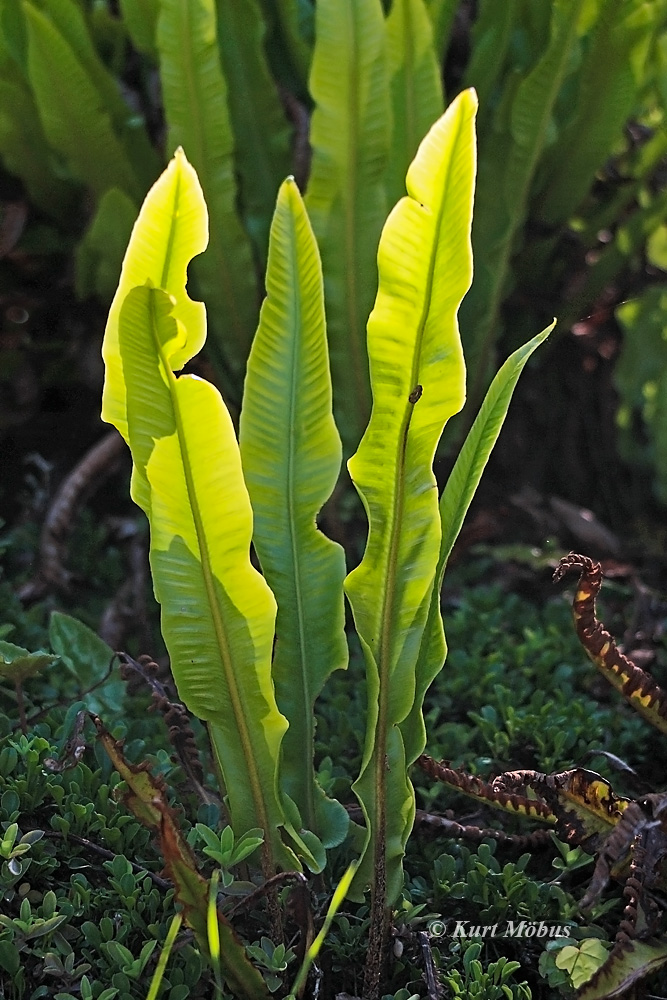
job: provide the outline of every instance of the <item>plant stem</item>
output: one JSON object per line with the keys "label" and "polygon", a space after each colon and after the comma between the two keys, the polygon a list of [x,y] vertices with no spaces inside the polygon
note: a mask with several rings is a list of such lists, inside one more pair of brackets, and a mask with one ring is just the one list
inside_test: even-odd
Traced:
{"label": "plant stem", "polygon": [[28,730],[21,681],[17,679],[15,682],[15,688],[17,700],[17,706],[19,718],[19,722],[21,730],[24,735],[27,735]]}

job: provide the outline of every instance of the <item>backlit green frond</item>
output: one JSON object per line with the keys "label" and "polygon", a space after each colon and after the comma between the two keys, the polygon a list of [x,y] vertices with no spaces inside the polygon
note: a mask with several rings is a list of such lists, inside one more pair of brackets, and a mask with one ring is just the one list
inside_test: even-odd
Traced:
{"label": "backlit green frond", "polygon": [[278,603],[273,673],[278,704],[290,723],[284,739],[281,772],[282,787],[298,806],[304,826],[318,834],[327,845],[341,840],[347,828],[347,814],[341,805],[325,798],[313,775],[314,703],[331,671],[348,666],[342,586],[345,575],[345,552],[318,529],[315,518],[333,490],[340,470],[342,449],[332,415],[331,388],[326,339],[321,265],[315,241],[296,183],[290,178],[281,187],[272,227],[267,276],[267,297],[262,308],[259,327],[249,359],[241,419],[240,441],[243,464],[255,518],[254,543],[264,572]]}
{"label": "backlit green frond", "polygon": [[346,590],[366,659],[368,687],[368,724],[361,774],[354,786],[368,821],[369,841],[356,884],[369,880],[374,866],[386,871],[387,897],[394,900],[401,886],[401,859],[414,814],[414,795],[408,779],[400,723],[410,714],[415,698],[415,671],[434,584],[441,534],[437,490],[431,464],[445,422],[464,405],[465,372],[456,314],[472,276],[470,234],[475,166],[475,94],[468,90],[458,97],[424,139],[406,177],[408,194],[392,211],[383,231],[378,258],[380,279],[376,304],[367,326],[373,401],[372,418],[357,453],[348,462],[350,474],[362,498],[369,520],[369,535],[362,563],[347,577]]}

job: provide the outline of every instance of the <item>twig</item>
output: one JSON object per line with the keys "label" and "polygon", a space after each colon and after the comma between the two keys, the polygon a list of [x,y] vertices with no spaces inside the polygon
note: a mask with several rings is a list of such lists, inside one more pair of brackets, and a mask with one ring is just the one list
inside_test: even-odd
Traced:
{"label": "twig", "polygon": [[417,934],[424,962],[424,977],[426,982],[428,994],[428,1000],[441,1000],[443,993],[442,988],[438,981],[436,967],[433,959],[431,943],[428,932],[420,930]]}
{"label": "twig", "polygon": [[68,537],[72,529],[76,512],[88,495],[98,489],[102,482],[115,472],[125,448],[122,437],[115,430],[108,433],[89,450],[62,482],[50,506],[41,532],[38,569],[34,577],[19,589],[19,599],[26,601],[39,599],[50,587],[66,591],[70,588],[74,575],[65,568]]}
{"label": "twig", "polygon": [[99,623],[98,634],[112,649],[121,649],[126,643],[126,637],[130,625],[135,622],[140,635],[141,643],[144,647],[151,645],[150,633],[147,624],[145,592],[148,568],[148,560],[144,540],[137,531],[136,524],[132,521],[132,533],[123,538],[126,548],[127,576],[114,596],[104,610]]}
{"label": "twig", "polygon": [[[45,830],[43,832],[45,837],[53,839],[70,840],[86,848],[92,852],[108,860],[114,860],[117,854],[102,847],[87,839],[71,833],[65,835],[59,831]],[[166,891],[174,887],[172,883],[138,864],[130,861],[130,864],[134,871],[147,876],[160,888]]]}
{"label": "twig", "polygon": [[17,679],[15,682],[15,689],[17,701],[17,706],[19,718],[19,725],[23,734],[27,734],[27,723],[21,679]]}
{"label": "twig", "polygon": [[307,886],[307,880],[303,874],[298,872],[281,872],[266,881],[256,889],[243,898],[230,909],[228,915],[230,918],[241,910],[246,909],[262,898],[270,894],[278,887],[289,882],[296,882]]}
{"label": "twig", "polygon": [[[27,725],[30,727],[48,714],[55,708],[61,707],[71,704],[71,698],[57,700],[30,716],[27,720]],[[88,688],[79,694],[77,700],[83,700],[90,693],[105,683],[112,673],[116,656],[115,652],[110,661],[109,667],[103,677],[98,680]]]}

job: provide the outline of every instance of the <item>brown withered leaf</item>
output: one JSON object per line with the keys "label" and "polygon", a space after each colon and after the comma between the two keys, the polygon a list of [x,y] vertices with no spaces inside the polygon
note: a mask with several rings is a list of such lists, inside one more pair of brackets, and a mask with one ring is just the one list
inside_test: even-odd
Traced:
{"label": "brown withered leaf", "polygon": [[600,847],[596,864],[590,886],[581,904],[582,909],[587,909],[598,899],[611,877],[620,877],[628,866],[631,847],[637,836],[645,832],[649,834],[645,851],[646,865],[641,876],[648,886],[653,886],[662,882],[658,864],[667,852],[667,839],[663,825],[663,811],[667,802],[667,796],[663,793],[656,793],[627,804],[619,821],[610,835]]}
{"label": "brown withered leaf", "polygon": [[[122,744],[114,739],[97,716],[92,716],[99,738],[114,766],[128,787],[121,795],[122,802],[143,825],[156,832],[165,865],[164,874],[174,883],[176,900],[183,906],[185,923],[193,930],[201,951],[208,956],[207,912],[209,887],[206,880],[199,874],[193,853],[181,833],[177,817],[167,802],[166,787],[163,779],[152,775],[146,762],[136,765],[126,762],[122,750]],[[232,992],[243,1000],[269,1000],[270,994],[259,971],[250,963],[244,947],[227,918],[218,909],[218,921],[220,936],[220,962],[223,973]]]}
{"label": "brown withered leaf", "polygon": [[519,850],[536,850],[552,844],[550,829],[540,828],[526,834],[509,834],[499,829],[478,827],[470,824],[462,824],[448,817],[417,809],[415,816],[415,829],[423,827],[441,831],[442,835],[452,839],[461,838],[480,844],[484,839],[492,839],[501,844],[513,847]]}
{"label": "brown withered leaf", "polygon": [[630,803],[629,799],[616,795],[608,781],[595,772],[582,768],[575,769],[550,775],[535,771],[508,772],[494,779],[493,789],[520,787],[530,787],[545,801],[556,818],[558,835],[567,843],[579,845],[592,853],[596,851],[614,829]]}
{"label": "brown withered leaf", "polygon": [[524,815],[531,818],[554,823],[556,818],[547,804],[540,798],[528,798],[527,796],[508,791],[501,785],[496,786],[497,779],[492,783],[488,783],[476,776],[450,768],[443,763],[436,761],[424,753],[415,761],[427,774],[444,784],[480,802],[507,811],[514,815]]}
{"label": "brown withered leaf", "polygon": [[667,963],[667,940],[663,938],[646,941],[632,940],[614,948],[605,962],[597,971],[589,982],[584,985],[576,994],[578,1000],[610,1000],[615,997],[620,997],[635,984],[659,969]]}
{"label": "brown withered leaf", "polygon": [[573,552],[561,560],[554,573],[554,580],[559,581],[571,572],[579,572],[579,580],[573,601],[573,614],[577,634],[588,656],[608,682],[620,692],[633,708],[658,730],[667,735],[667,694],[654,680],[652,676],[634,663],[619,650],[613,638],[596,617],[595,600],[601,588],[602,576],[600,564],[585,556]]}

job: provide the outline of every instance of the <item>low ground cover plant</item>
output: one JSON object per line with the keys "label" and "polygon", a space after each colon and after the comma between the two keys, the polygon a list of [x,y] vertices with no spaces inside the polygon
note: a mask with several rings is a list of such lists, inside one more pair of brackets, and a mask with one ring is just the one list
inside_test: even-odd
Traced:
{"label": "low ground cover plant", "polygon": [[[171,883],[159,876],[164,863],[146,829],[112,799],[120,781],[87,722],[83,733],[84,755],[58,772],[43,767],[43,761],[60,759],[73,734],[75,716],[89,699],[60,662],[24,681],[31,736],[21,737],[9,683],[0,684],[1,723],[8,733],[0,748],[0,828],[20,825],[14,844],[33,829],[45,833],[23,856],[23,875],[3,884],[3,914],[21,920],[21,900],[28,895],[33,921],[52,916],[40,901],[49,891],[56,895],[55,915],[67,917],[58,927],[26,941],[14,923],[0,931],[0,988],[13,1000],[63,993],[78,997],[89,982],[96,998],[106,989],[119,989],[118,996],[144,1000],[176,906]],[[497,564],[480,556],[450,572],[444,609],[457,681],[441,672],[425,699],[430,752],[487,777],[533,761],[542,772],[589,762],[618,785],[624,777],[609,770],[609,752],[638,765],[641,781],[652,780],[660,747],[650,740],[650,728],[620,709],[613,691],[607,700],[591,690],[591,673],[583,664],[565,600],[555,598],[542,607],[487,582]],[[404,887],[394,912],[388,981],[396,997],[425,996],[423,933],[427,935],[438,974],[474,987],[498,958],[521,963],[507,982],[514,988],[527,980],[534,999],[569,995],[571,975],[554,964],[558,952],[525,938],[483,940],[478,965],[462,964],[470,943],[435,936],[450,916],[490,925],[519,913],[538,922],[570,925],[570,944],[592,937],[611,946],[624,907],[618,890],[612,891],[590,920],[582,920],[576,901],[591,880],[593,857],[581,851],[513,847],[487,840],[480,846],[421,823],[407,845]],[[184,811],[182,823],[207,878],[219,865],[204,849],[221,840],[220,809],[203,802],[186,781],[159,714],[146,716],[146,695],[132,685],[123,697],[113,674],[96,690],[106,722],[117,738],[125,736],[127,759],[148,762],[154,773],[162,774]],[[364,706],[348,695],[351,682],[358,693],[364,666],[353,656],[348,675],[334,673],[318,705],[317,758],[334,757],[318,769],[340,801],[350,802],[349,788],[360,763],[359,732]],[[368,910],[346,901],[334,921],[319,963],[350,996],[360,995],[368,924]],[[213,979],[196,942],[182,929],[170,955],[160,996],[211,996]],[[260,949],[262,936],[279,945],[261,900],[232,916],[237,930]],[[36,631],[43,609],[38,606],[14,619],[14,643],[50,649],[47,631]],[[116,939],[138,959],[147,941],[159,941],[140,975],[128,977],[120,951],[105,945]],[[433,783],[416,773],[418,804],[432,814],[442,812]],[[467,800],[449,792],[445,803],[460,823],[479,821]],[[221,904],[228,912],[251,887],[239,869]],[[469,723],[468,712],[496,722],[498,737]],[[312,903],[316,927],[330,896],[313,892]],[[284,973],[268,973],[290,986],[298,959],[291,959]],[[210,791],[216,786],[203,743],[199,742]],[[190,828],[199,822],[210,831],[204,840]],[[632,590],[620,595],[631,619]],[[527,833],[503,815],[502,828]],[[534,745],[535,728],[543,730],[544,745]],[[68,704],[58,707],[59,691],[68,691]],[[342,858],[331,873],[334,880],[343,872]],[[103,677],[107,662],[99,660],[94,670]],[[626,778],[626,794],[636,788],[633,777]],[[289,924],[286,943],[296,946]],[[511,702],[506,684],[511,674]]]}
{"label": "low ground cover plant", "polygon": [[[31,737],[21,738],[9,684],[0,685],[3,726],[13,733],[2,741],[0,764],[0,828],[20,824],[14,844],[32,830],[45,831],[23,856],[23,872],[9,888],[3,880],[3,914],[19,919],[22,898],[29,896],[32,921],[52,916],[40,901],[49,891],[56,895],[55,915],[67,917],[59,926],[25,941],[14,923],[0,931],[0,987],[13,1000],[63,993],[78,997],[89,982],[96,998],[106,989],[119,989],[118,996],[144,1000],[176,906],[171,884],[158,876],[163,864],[147,831],[112,799],[119,780],[86,723],[84,756],[59,772],[43,767],[44,760],[58,760],[74,729],[74,717],[88,699],[59,662],[24,682],[28,716],[49,709],[30,725]],[[618,784],[624,776],[612,776],[605,754],[614,753],[640,766],[641,780],[651,780],[659,747],[651,742],[649,728],[618,709],[617,698],[592,700],[591,673],[583,664],[565,600],[553,599],[542,608],[486,582],[495,569],[487,555],[450,574],[445,613],[458,685],[442,672],[427,695],[425,707],[430,751],[487,777],[531,761],[543,772],[588,761]],[[624,907],[617,889],[594,911],[594,920],[582,920],[576,901],[590,881],[594,859],[582,850],[517,848],[487,840],[481,846],[421,824],[407,846],[404,887],[396,907],[388,979],[397,998],[425,995],[423,946],[418,935],[426,932],[439,975],[474,985],[499,958],[521,964],[508,981],[513,988],[528,980],[533,997],[567,996],[572,977],[554,963],[558,952],[529,939],[483,939],[478,967],[462,964],[470,943],[435,936],[441,924],[452,917],[490,925],[519,913],[538,922],[570,925],[569,945],[595,937],[610,948]],[[207,878],[219,865],[204,849],[220,838],[219,809],[206,804],[188,787],[182,767],[169,757],[167,730],[158,714],[145,716],[146,697],[134,686],[122,698],[113,675],[98,690],[107,723],[117,737],[126,736],[126,757],[147,762],[164,777],[184,809],[184,830],[201,823],[210,831],[205,839],[187,832]],[[331,753],[336,763],[320,768],[335,783],[327,785],[345,803],[360,760],[355,734],[364,713],[345,696],[351,679],[341,672],[333,676],[318,706],[317,759]],[[352,997],[360,994],[368,923],[367,911],[347,901],[335,919],[320,960]],[[212,978],[195,941],[182,930],[170,955],[160,996],[211,996]],[[260,949],[262,935],[278,944],[261,901],[232,917],[239,933]],[[159,942],[138,978],[127,977],[120,953],[105,944],[117,940],[136,957],[152,939]],[[48,633],[35,634],[35,607],[10,633],[16,644],[49,645]],[[431,813],[441,813],[435,786],[416,773],[418,804]],[[446,804],[460,823],[470,822],[470,800],[448,793]],[[222,904],[229,910],[250,887],[240,870]],[[470,725],[468,712],[496,721],[498,737],[490,742],[487,731]],[[55,704],[59,690],[69,683],[72,712]],[[316,922],[330,898],[314,893],[312,906]],[[545,745],[534,742],[537,697]],[[353,658],[349,669],[357,691],[363,666]],[[294,980],[296,958],[279,975],[287,985]],[[512,673],[512,714],[508,716],[507,677]],[[505,815],[501,827],[525,833]],[[631,618],[631,590],[622,595]],[[344,870],[339,860],[332,875],[335,880]],[[207,772],[205,743],[199,742]],[[103,676],[105,663],[98,662],[95,669]],[[212,771],[206,787],[215,788]]]}

